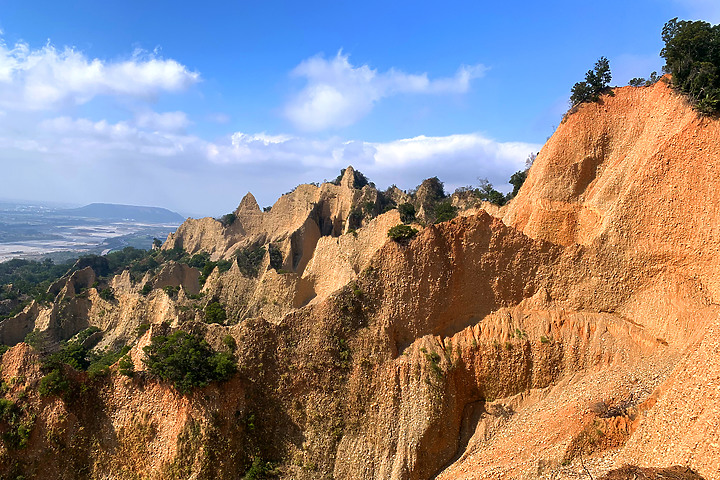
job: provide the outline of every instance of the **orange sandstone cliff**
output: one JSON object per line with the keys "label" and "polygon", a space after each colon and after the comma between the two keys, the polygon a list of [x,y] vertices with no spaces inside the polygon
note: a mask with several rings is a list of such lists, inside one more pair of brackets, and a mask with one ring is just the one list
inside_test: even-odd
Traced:
{"label": "orange sandstone cliff", "polygon": [[[2,358],[3,395],[18,407],[15,420],[0,422],[5,440],[0,448],[0,476],[34,478],[199,478],[374,479],[597,478],[630,463],[624,472],[690,472],[686,478],[720,479],[720,288],[718,254],[720,240],[720,120],[700,117],[662,81],[649,88],[623,87],[569,114],[538,156],[519,195],[505,208],[473,208],[451,221],[424,227],[413,240],[399,243],[387,239],[387,230],[401,221],[395,209],[353,225],[353,209],[380,200],[372,187],[355,188],[351,167],[338,184],[302,185],[263,213],[250,194],[241,203],[230,226],[212,219],[188,220],[162,247],[209,253],[215,259],[231,259],[238,248],[273,243],[282,252],[282,270],[270,269],[267,254],[258,277],[246,277],[234,263],[225,273],[216,268],[200,286],[196,269],[171,262],[136,283],[127,272],[112,279],[116,299],[110,302],[97,295],[92,268],[80,270],[51,288],[55,302],[33,306],[0,324],[0,340],[13,346]],[[39,395],[42,372],[37,352],[20,341],[32,329],[51,332],[57,340],[67,339],[89,325],[103,330],[99,347],[128,344],[137,373],[131,378],[119,374],[115,365],[107,375],[91,378],[68,369],[72,395]],[[153,337],[179,328],[202,335],[215,349],[226,348],[228,335],[234,340],[238,374],[185,395],[144,372],[143,349]],[[198,293],[225,303],[231,320],[227,325],[206,324],[197,303]],[[21,424],[30,432],[24,445],[10,440]],[[147,297],[139,291],[146,283],[155,287]],[[177,297],[161,289],[178,286]]]}

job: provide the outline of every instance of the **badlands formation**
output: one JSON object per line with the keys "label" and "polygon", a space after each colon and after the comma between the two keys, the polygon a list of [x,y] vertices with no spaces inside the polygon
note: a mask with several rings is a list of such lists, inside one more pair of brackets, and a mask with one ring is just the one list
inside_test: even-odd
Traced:
{"label": "badlands formation", "polygon": [[[228,270],[215,269],[201,286],[197,268],[169,261],[136,282],[126,270],[108,281],[116,298],[106,301],[93,286],[98,277],[92,267],[80,268],[51,287],[54,302],[34,305],[0,324],[0,341],[13,347],[2,356],[4,397],[21,406],[30,434],[23,449],[4,441],[0,451],[0,477],[117,479],[140,478],[411,479],[720,478],[720,120],[699,116],[663,81],[649,87],[623,87],[570,113],[540,153],[517,197],[503,208],[453,199],[463,209],[455,220],[425,226],[409,241],[389,240],[387,230],[401,221],[397,208],[375,215],[356,215],[364,205],[380,213],[387,202],[414,202],[423,219],[423,186],[412,198],[396,189],[381,194],[348,167],[338,184],[301,185],[264,212],[249,193],[243,198],[230,225],[210,218],[186,221],[161,247],[211,255],[212,260],[234,260]],[[202,336],[219,352],[233,343],[238,369],[232,378],[183,394],[145,371],[143,347],[155,336],[181,328]],[[38,352],[21,341],[35,329],[60,342],[91,326],[100,328],[96,349],[129,345],[135,376],[120,375],[115,364],[107,375],[92,378],[66,367],[72,395],[40,395],[37,387],[44,374]],[[233,258],[240,249],[272,245],[281,255],[282,265],[273,269],[267,252],[256,277],[243,274]],[[210,298],[224,305],[228,319],[224,324],[206,324],[202,307]],[[145,296],[140,290],[149,283],[154,288]]]}

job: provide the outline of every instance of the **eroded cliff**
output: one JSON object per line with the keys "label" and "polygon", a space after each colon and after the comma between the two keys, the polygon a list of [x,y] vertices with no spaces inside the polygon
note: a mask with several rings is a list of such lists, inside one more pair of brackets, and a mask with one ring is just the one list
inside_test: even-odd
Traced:
{"label": "eroded cliff", "polygon": [[[246,474],[305,479],[581,478],[589,471],[595,478],[627,464],[651,468],[690,467],[707,479],[720,479],[717,399],[720,358],[718,284],[720,121],[696,115],[664,82],[648,88],[624,87],[570,114],[539,154],[519,195],[502,210],[465,201],[466,212],[451,221],[424,227],[411,241],[388,240],[387,230],[401,221],[396,209],[358,220],[357,207],[382,203],[372,186],[355,187],[355,173],[348,167],[338,184],[302,185],[264,213],[248,194],[227,225],[213,219],[189,220],[167,239],[163,251],[206,252],[215,261],[232,260],[227,269],[213,268],[207,275],[188,265],[168,262],[137,280],[127,271],[111,279],[115,298],[101,298],[92,268],[77,271],[53,287],[54,302],[29,306],[23,313],[0,324],[1,340],[16,345],[2,356],[4,394],[17,410],[0,424],[7,439],[0,452],[3,473],[50,478],[239,478]],[[203,336],[214,349],[232,353],[239,369],[231,379],[184,394],[150,374],[143,359],[152,339],[180,328]],[[64,393],[40,394],[46,372],[36,351],[20,341],[32,328],[55,332],[56,339],[66,339],[89,325],[103,330],[98,346],[128,345],[135,374],[125,377],[114,364],[107,374],[94,376],[63,367],[69,383]],[[241,268],[236,252],[255,246],[267,246],[254,276]],[[223,305],[230,321],[207,324],[210,300]],[[283,263],[272,268],[270,245],[278,249]],[[392,190],[399,203],[411,199]]]}

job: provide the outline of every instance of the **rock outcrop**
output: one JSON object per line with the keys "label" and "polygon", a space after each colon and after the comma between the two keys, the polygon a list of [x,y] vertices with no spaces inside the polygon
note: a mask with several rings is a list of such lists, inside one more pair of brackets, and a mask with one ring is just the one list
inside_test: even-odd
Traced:
{"label": "rock outcrop", "polygon": [[[43,372],[36,352],[21,342],[1,358],[7,399],[20,405],[16,423],[0,423],[4,433],[26,424],[32,429],[23,449],[10,442],[0,446],[0,472],[48,478],[239,478],[252,469],[288,479],[441,479],[618,477],[626,473],[649,478],[719,478],[720,283],[717,260],[720,234],[720,120],[698,116],[665,82],[647,88],[623,87],[569,114],[537,158],[517,198],[501,209],[458,197],[451,200],[466,211],[449,222],[424,227],[413,239],[397,243],[387,238],[387,230],[401,221],[396,209],[373,217],[360,215],[382,204],[372,185],[358,187],[358,176],[349,166],[337,184],[301,185],[263,213],[250,193],[243,198],[231,221],[189,220],[167,239],[165,251],[207,252],[213,260],[231,260],[227,270],[215,269],[200,281],[201,271],[172,262],[137,282],[126,272],[110,280],[116,298],[100,298],[91,271],[81,270],[55,284],[52,305],[35,305],[0,325],[1,340],[16,343],[29,328],[60,330],[64,339],[90,324],[106,332],[98,347],[128,344],[135,374],[125,378],[114,365],[106,376],[93,377],[65,368],[74,389],[62,395],[39,395]],[[184,396],[146,371],[143,346],[179,327],[203,336],[214,349],[233,353],[240,370],[229,382],[212,384]],[[234,259],[238,251],[256,246],[267,248],[256,275],[246,273]],[[206,325],[202,307],[212,300],[225,306],[230,322]],[[430,180],[414,196],[422,216],[438,189]],[[414,200],[395,188],[385,194],[396,202]],[[271,266],[270,246],[280,251],[282,265]]]}

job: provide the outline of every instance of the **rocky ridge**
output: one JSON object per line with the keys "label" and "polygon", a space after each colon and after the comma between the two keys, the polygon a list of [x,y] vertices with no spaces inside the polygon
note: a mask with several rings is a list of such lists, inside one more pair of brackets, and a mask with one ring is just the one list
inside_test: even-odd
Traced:
{"label": "rocky ridge", "polygon": [[[698,115],[662,81],[649,88],[624,87],[570,114],[541,151],[516,199],[501,209],[473,204],[452,221],[424,227],[414,239],[400,244],[387,238],[387,229],[400,222],[397,209],[358,221],[357,209],[371,202],[379,210],[383,201],[371,185],[355,188],[356,173],[348,167],[338,184],[302,185],[263,213],[251,195],[244,197],[229,225],[213,219],[187,220],[161,248],[209,253],[214,260],[232,259],[240,248],[273,244],[282,253],[282,267],[272,269],[268,250],[255,277],[245,276],[235,261],[225,272],[215,269],[200,286],[198,269],[173,262],[135,282],[127,271],[111,280],[116,299],[101,299],[92,268],[80,269],[51,288],[56,298],[50,305],[33,304],[23,313],[0,324],[0,340],[16,345],[1,358],[5,397],[22,406],[22,420],[32,427],[24,449],[5,443],[0,450],[1,472],[48,478],[237,478],[270,460],[266,474],[288,479],[581,478],[619,475],[618,469],[629,462],[638,478],[680,465],[710,479],[720,479],[717,399],[720,351],[718,336],[718,188],[720,121]],[[184,395],[144,372],[143,349],[153,337],[180,328],[200,334],[217,350],[223,349],[225,336],[232,337],[239,371],[231,380]],[[37,392],[43,374],[36,351],[19,341],[35,327],[65,340],[90,325],[105,331],[99,347],[127,344],[137,373],[131,379],[112,371],[96,379],[68,368],[72,394],[43,396]],[[206,325],[196,299],[199,294],[223,303],[233,323]],[[154,287],[146,297],[139,291],[148,282]],[[17,424],[0,424],[6,434]],[[424,199],[416,207],[424,214]]]}

